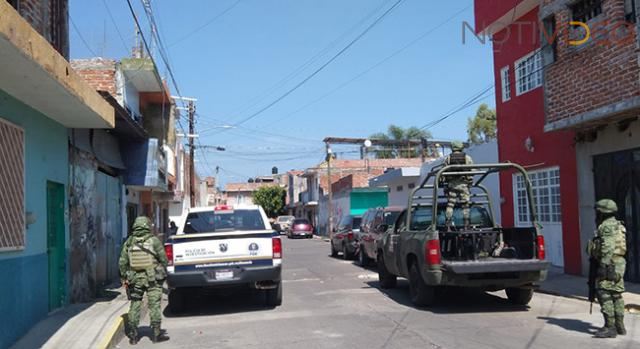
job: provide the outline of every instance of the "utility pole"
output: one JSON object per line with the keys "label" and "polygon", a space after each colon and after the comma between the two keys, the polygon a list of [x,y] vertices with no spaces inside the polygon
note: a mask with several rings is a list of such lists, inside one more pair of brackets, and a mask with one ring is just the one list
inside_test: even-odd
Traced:
{"label": "utility pole", "polygon": [[[189,171],[190,195],[190,206],[195,208],[195,192],[194,188],[195,184],[195,173],[194,158],[195,154],[194,137],[188,137],[190,150]],[[189,99],[188,104],[189,133],[189,134],[193,136],[195,132],[194,128],[195,128],[194,122],[195,110],[194,102]]]}
{"label": "utility pole", "polygon": [[332,190],[331,171],[331,167],[332,151],[328,142],[324,144],[326,144],[327,173],[328,195],[328,234],[330,237],[333,232],[333,201],[332,203],[333,197]]}

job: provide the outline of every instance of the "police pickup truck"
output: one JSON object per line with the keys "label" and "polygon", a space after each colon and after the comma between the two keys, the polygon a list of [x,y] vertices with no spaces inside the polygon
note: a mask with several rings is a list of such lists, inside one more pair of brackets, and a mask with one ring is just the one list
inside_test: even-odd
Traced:
{"label": "police pickup truck", "polygon": [[[526,172],[521,166],[510,163],[497,164],[449,165],[432,170],[413,191],[408,202],[408,208],[400,214],[393,227],[387,230],[378,241],[378,269],[381,288],[394,288],[398,276],[408,278],[411,301],[417,306],[428,306],[436,302],[438,290],[445,286],[472,287],[490,291],[505,290],[508,298],[513,304],[526,305],[532,300],[534,286],[546,278],[548,263],[545,259],[545,247],[541,228],[537,223],[531,184]],[[491,197],[483,182],[490,175],[497,176],[500,171],[520,174],[529,209],[530,225],[518,227],[499,226],[493,217]],[[455,207],[453,216],[454,226],[446,226],[445,211],[448,197],[440,185],[446,185],[448,177],[465,176],[472,179],[471,194],[470,225],[464,227],[461,207]]]}
{"label": "police pickup truck", "polygon": [[279,234],[271,229],[267,216],[259,205],[232,207],[227,206],[207,207],[190,209],[180,222],[178,232],[166,241],[165,250],[169,261],[167,282],[169,289],[169,306],[172,311],[180,311],[184,308],[185,296],[190,292],[210,288],[247,287],[258,290],[265,294],[267,306],[279,306],[282,301],[281,270],[282,258],[282,246]]}

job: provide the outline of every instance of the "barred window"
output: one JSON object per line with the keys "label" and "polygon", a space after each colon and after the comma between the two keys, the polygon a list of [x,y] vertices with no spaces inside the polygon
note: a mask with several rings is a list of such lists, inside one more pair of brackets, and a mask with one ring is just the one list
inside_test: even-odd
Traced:
{"label": "barred window", "polygon": [[505,66],[507,67],[502,68],[500,72],[501,76],[502,101],[503,102],[509,101],[511,98],[511,88],[510,79],[509,66]]}
{"label": "barred window", "polygon": [[[543,223],[561,223],[562,219],[561,214],[560,191],[560,172],[558,168],[548,169],[529,173],[534,201],[539,221]],[[531,219],[529,209],[529,203],[527,199],[526,184],[523,176],[517,173],[514,177],[514,198],[516,221],[520,224],[527,224],[531,223]]]}
{"label": "barred window", "polygon": [[25,215],[24,192],[25,188],[24,179],[24,131],[20,128],[0,118],[0,162],[3,166],[0,166],[0,251],[5,250],[14,250],[24,248],[25,224]]}
{"label": "barred window", "polygon": [[516,82],[516,95],[519,96],[536,88],[542,86],[542,55],[540,50],[536,50],[515,62]]}
{"label": "barred window", "polygon": [[591,19],[596,17],[602,13],[602,0],[583,0],[577,2],[571,6],[572,18],[575,21],[586,23]]}

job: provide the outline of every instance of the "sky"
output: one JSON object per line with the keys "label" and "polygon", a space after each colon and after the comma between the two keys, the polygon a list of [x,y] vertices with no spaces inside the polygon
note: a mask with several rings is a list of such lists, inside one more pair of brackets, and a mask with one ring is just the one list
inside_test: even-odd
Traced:
{"label": "sky", "polygon": [[[493,84],[493,63],[490,42],[483,44],[467,32],[467,41],[463,43],[463,22],[473,23],[473,0],[401,0],[359,0],[150,0],[161,41],[167,49],[169,65],[182,95],[197,98],[196,130],[202,145],[223,146],[227,151],[197,149],[196,168],[201,177],[213,175],[218,165],[220,183],[244,181],[251,177],[270,174],[274,165],[280,172],[311,167],[323,161],[325,150],[322,141],[325,137],[367,137],[376,132],[385,132],[390,124],[423,127],[447,114]],[[70,0],[71,59],[97,56],[116,59],[130,56],[135,42],[135,23],[126,0]],[[466,140],[467,119],[473,116],[480,102],[495,106],[495,98],[492,90],[483,98],[428,129],[436,140]],[[139,19],[144,36],[151,40],[150,26],[140,0],[130,0]],[[162,76],[169,79],[169,72],[153,44],[152,50]],[[348,157],[359,148],[336,147],[337,157]],[[172,94],[178,94],[171,84]],[[183,118],[182,127],[188,127]]]}

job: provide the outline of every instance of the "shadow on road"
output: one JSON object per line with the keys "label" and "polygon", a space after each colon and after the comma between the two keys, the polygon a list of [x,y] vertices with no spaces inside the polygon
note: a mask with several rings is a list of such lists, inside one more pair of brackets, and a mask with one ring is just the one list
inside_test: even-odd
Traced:
{"label": "shadow on road", "polygon": [[248,312],[267,311],[275,308],[266,305],[265,295],[258,291],[249,289],[235,289],[231,288],[222,290],[195,292],[190,292],[185,295],[185,306],[184,311],[177,313],[173,313],[167,305],[163,312],[164,316],[169,318],[178,317],[207,316]]}
{"label": "shadow on road", "polygon": [[[418,309],[438,314],[463,313],[511,312],[523,312],[528,311],[529,307],[511,304],[507,299],[494,294],[488,293],[480,290],[468,288],[442,287],[438,288],[435,305]],[[408,280],[403,279],[398,279],[398,284],[396,288],[390,289],[381,289],[378,281],[371,281],[366,283],[370,286],[378,289],[387,296],[398,303],[407,306],[416,308],[410,300]]]}
{"label": "shadow on road", "polygon": [[560,327],[566,330],[578,332],[583,333],[593,334],[598,328],[587,322],[575,319],[565,319],[549,317],[538,317],[538,319],[545,320],[549,324],[555,325]]}

